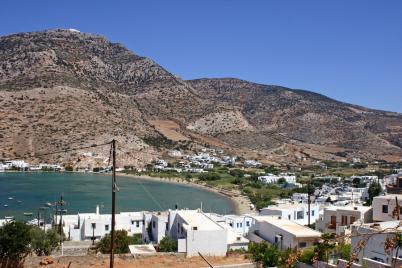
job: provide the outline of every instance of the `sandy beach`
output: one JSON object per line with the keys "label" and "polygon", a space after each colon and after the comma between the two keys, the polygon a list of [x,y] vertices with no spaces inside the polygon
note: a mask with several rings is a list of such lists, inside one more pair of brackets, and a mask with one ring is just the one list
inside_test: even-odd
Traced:
{"label": "sandy beach", "polygon": [[136,178],[146,180],[158,181],[168,183],[179,184],[183,184],[204,189],[226,197],[230,199],[233,204],[235,208],[235,212],[237,215],[246,214],[252,214],[256,213],[255,210],[251,210],[250,207],[251,203],[249,199],[245,196],[241,194],[239,190],[231,190],[231,191],[213,187],[209,186],[202,182],[197,181],[191,181],[179,178],[167,178],[153,177],[145,175],[140,175],[121,173],[120,172],[115,175],[122,176],[131,178],[136,179]]}

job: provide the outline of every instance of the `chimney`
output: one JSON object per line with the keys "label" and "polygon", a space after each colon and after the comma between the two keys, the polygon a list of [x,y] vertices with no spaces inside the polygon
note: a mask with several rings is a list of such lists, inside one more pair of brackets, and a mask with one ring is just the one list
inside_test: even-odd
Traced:
{"label": "chimney", "polygon": [[99,205],[97,205],[96,208],[96,215],[99,215]]}

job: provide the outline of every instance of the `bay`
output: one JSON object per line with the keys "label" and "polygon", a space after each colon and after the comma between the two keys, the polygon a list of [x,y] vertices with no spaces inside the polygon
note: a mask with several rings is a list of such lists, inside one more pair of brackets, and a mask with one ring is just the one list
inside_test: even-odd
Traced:
{"label": "bay", "polygon": [[[0,218],[7,216],[13,216],[17,219],[24,219],[24,213],[33,213],[34,217],[45,203],[58,201],[62,193],[66,204],[67,214],[95,212],[96,205],[100,205],[101,213],[111,213],[111,176],[94,174],[80,173],[34,172],[0,173]],[[227,198],[212,192],[191,186],[126,177],[117,177],[119,191],[117,193],[117,212],[134,211],[160,211],[174,208],[176,204],[181,208],[195,209],[200,207],[202,201],[203,211],[226,214],[234,213],[234,207],[231,201]],[[47,208],[44,213],[50,218],[53,208]]]}

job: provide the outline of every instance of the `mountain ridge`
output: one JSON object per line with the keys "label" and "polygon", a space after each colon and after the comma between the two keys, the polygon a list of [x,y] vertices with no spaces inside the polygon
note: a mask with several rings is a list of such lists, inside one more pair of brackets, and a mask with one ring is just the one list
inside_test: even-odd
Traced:
{"label": "mountain ridge", "polygon": [[[0,112],[3,116],[0,123],[4,127],[0,132],[0,142],[5,145],[0,151],[0,157],[7,158],[75,145],[86,145],[117,138],[125,151],[120,158],[123,164],[141,166],[175,148],[190,152],[206,147],[218,147],[245,158],[260,158],[264,161],[281,164],[289,163],[310,164],[317,160],[343,161],[347,158],[359,156],[369,160],[378,159],[399,160],[402,154],[402,115],[394,112],[381,111],[341,102],[311,91],[254,83],[234,78],[207,78],[183,80],[168,71],[152,60],[135,54],[118,43],[112,43],[102,36],[58,29],[38,32],[23,33],[0,37]],[[55,157],[51,161],[76,162],[80,157],[72,154]]]}

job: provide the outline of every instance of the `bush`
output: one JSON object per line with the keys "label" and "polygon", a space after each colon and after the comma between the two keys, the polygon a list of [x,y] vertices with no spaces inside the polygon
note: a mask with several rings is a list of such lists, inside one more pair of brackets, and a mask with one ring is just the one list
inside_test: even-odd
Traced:
{"label": "bush", "polygon": [[315,253],[315,247],[310,247],[303,250],[301,255],[299,259],[300,262],[311,265],[313,264],[313,260]]}
{"label": "bush", "polygon": [[33,227],[30,231],[30,235],[32,240],[31,245],[32,249],[38,256],[49,255],[50,255],[52,251],[58,247],[58,244],[60,240],[60,237],[58,233],[54,230],[49,230],[45,232],[45,231],[37,227]]}
{"label": "bush", "polygon": [[340,256],[338,257],[347,261],[349,261],[351,256],[352,250],[352,245],[350,244],[341,244],[337,247],[338,255]]}
{"label": "bush", "polygon": [[20,261],[24,259],[28,255],[30,251],[30,246],[31,240],[30,231],[31,227],[23,222],[12,222],[6,224],[0,228],[0,259],[6,260],[15,261],[15,267],[18,267]]}
{"label": "bush", "polygon": [[280,260],[281,253],[277,248],[277,247],[273,245],[269,245],[269,244],[265,242],[259,243],[253,243],[253,242],[249,244],[249,251],[254,262],[258,263],[264,267],[274,267],[280,265],[281,261]]}
{"label": "bush", "polygon": [[[123,253],[127,253],[130,251],[129,250],[128,246],[132,244],[141,244],[141,237],[137,235],[132,236],[128,236],[128,235],[127,231],[123,230],[118,230],[116,231],[115,232],[115,244],[114,253],[119,254]],[[110,252],[111,235],[109,234],[108,234],[100,240],[97,244],[97,250],[104,254],[109,254]]]}
{"label": "bush", "polygon": [[211,173],[207,172],[209,173],[203,173],[199,175],[198,179],[203,181],[207,181],[218,180],[221,178],[219,174],[217,173]]}
{"label": "bush", "polygon": [[162,252],[177,252],[177,241],[167,236],[166,236],[160,241],[159,246],[159,251]]}

